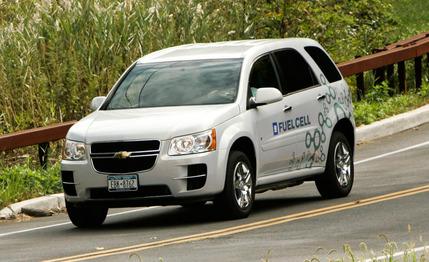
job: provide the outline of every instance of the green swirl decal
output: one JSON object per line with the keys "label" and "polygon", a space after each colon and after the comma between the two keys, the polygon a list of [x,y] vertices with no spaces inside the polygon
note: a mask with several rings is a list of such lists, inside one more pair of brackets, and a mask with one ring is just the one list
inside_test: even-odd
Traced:
{"label": "green swirl decal", "polygon": [[301,168],[304,166],[308,168],[312,167],[314,163],[323,162],[326,160],[326,156],[324,152],[323,147],[327,140],[326,134],[328,129],[333,129],[333,121],[329,116],[330,108],[333,108],[337,119],[335,120],[340,120],[343,115],[351,119],[353,118],[352,112],[352,103],[351,94],[347,87],[339,91],[330,85],[322,73],[320,76],[320,82],[328,88],[325,92],[325,98],[322,104],[323,110],[318,115],[318,122],[319,126],[314,130],[306,132],[305,139],[305,146],[308,151],[297,157],[295,152],[289,163],[289,169],[296,168]]}

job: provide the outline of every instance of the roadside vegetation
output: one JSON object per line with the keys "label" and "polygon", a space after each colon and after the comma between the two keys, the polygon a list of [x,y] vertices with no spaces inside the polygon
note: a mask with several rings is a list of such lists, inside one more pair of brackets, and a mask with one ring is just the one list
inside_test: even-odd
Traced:
{"label": "roadside vegetation", "polygon": [[[89,105],[92,97],[106,94],[124,70],[136,59],[148,53],[159,49],[186,43],[265,38],[296,37],[308,37],[318,40],[338,62],[349,60],[356,56],[369,54],[375,49],[421,31],[429,30],[429,2],[425,0],[373,0],[351,1],[321,0],[317,1],[247,0],[240,1],[230,0],[209,1],[197,0],[149,0],[131,1],[92,0],[84,1],[58,0],[0,1],[0,135],[20,130],[69,120],[80,119],[89,112]],[[46,170],[39,169],[28,156],[9,162],[10,155],[24,155],[20,150],[7,153],[0,152],[0,208],[10,203],[39,195],[60,191],[58,158],[60,150],[55,150],[51,167]],[[409,93],[390,97],[386,92],[386,85],[370,87],[365,100],[355,103],[357,124],[364,124],[417,107],[428,102],[428,71],[425,67],[425,87],[421,90],[410,89]],[[25,148],[23,152],[36,157],[34,148]]]}
{"label": "roadside vegetation", "polygon": [[[416,235],[412,230],[412,225],[408,224],[408,233],[409,241],[402,243],[398,243],[390,239],[385,234],[380,234],[379,238],[385,243],[381,250],[375,250],[369,247],[367,243],[361,242],[358,247],[354,248],[348,244],[344,244],[341,251],[334,250],[327,250],[323,248],[318,248],[311,258],[305,260],[305,262],[318,262],[322,261],[337,262],[353,261],[360,262],[397,262],[401,261],[406,262],[424,262],[428,261],[429,255],[429,251],[427,248],[427,243],[421,235]],[[270,260],[262,260],[266,262]]]}
{"label": "roadside vegetation", "polygon": [[59,176],[60,172],[60,164],[56,163],[45,170],[39,167],[36,167],[32,162],[30,157],[25,162],[17,165],[6,167],[0,166],[0,209],[12,203],[31,198],[61,192],[62,188]]}
{"label": "roadside vegetation", "polygon": [[371,87],[363,100],[354,102],[354,113],[357,126],[370,124],[375,121],[409,111],[429,103],[429,86],[428,82],[424,82],[420,90],[412,89],[405,94],[396,94],[390,97],[389,93],[392,92],[387,83],[383,81],[383,84],[374,86]]}

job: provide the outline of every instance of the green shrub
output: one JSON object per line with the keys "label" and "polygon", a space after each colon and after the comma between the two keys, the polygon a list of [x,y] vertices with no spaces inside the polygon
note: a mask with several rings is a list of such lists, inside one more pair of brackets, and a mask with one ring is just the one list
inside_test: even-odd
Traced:
{"label": "green shrub", "polygon": [[429,82],[424,82],[422,85],[421,89],[419,90],[418,94],[423,97],[429,97]]}
{"label": "green shrub", "polygon": [[[354,103],[354,113],[356,124],[355,126],[366,125],[379,120],[414,109],[429,102],[429,96],[427,95],[428,89],[428,84],[424,84],[424,88],[419,91],[412,90],[406,94],[398,95],[390,97],[384,93],[384,95],[377,96],[377,93],[372,93],[369,97]],[[381,93],[386,92],[384,85],[382,85],[377,87],[378,91]],[[421,96],[422,92],[426,94],[425,96]]]}
{"label": "green shrub", "polygon": [[50,167],[46,170],[39,168],[38,169],[31,166],[29,159],[26,163],[8,167],[4,167],[0,169],[0,208],[1,208],[11,203],[31,198],[48,194],[58,193],[62,191],[60,179],[60,164],[58,163]]}
{"label": "green shrub", "polygon": [[389,93],[391,92],[391,88],[388,86],[388,82],[384,81],[383,83],[379,85],[375,85],[369,88],[369,89],[365,95],[365,100],[368,102],[376,102],[380,103],[385,101],[389,99],[390,97]]}

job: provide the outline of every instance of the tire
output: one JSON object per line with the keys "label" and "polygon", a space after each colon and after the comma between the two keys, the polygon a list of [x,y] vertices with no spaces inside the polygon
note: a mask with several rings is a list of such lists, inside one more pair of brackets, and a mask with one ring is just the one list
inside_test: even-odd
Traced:
{"label": "tire", "polygon": [[253,166],[246,155],[240,151],[232,151],[229,156],[227,166],[224,190],[221,194],[215,201],[215,205],[222,211],[222,215],[229,219],[238,219],[248,217],[251,211],[255,197],[255,174]]}
{"label": "tire", "polygon": [[325,172],[316,179],[315,183],[320,194],[325,198],[338,198],[347,196],[350,192],[352,188],[354,180],[354,175],[353,152],[349,142],[345,136],[341,132],[335,131],[332,135],[330,143]]}
{"label": "tire", "polygon": [[83,228],[92,228],[101,226],[105,220],[108,212],[108,208],[104,207],[91,207],[75,205],[70,203],[66,201],[66,206],[68,215],[71,221],[76,227]]}

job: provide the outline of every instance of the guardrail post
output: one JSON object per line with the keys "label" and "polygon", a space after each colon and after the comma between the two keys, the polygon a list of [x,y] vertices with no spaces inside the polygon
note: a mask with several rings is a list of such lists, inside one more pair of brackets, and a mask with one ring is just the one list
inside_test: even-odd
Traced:
{"label": "guardrail post", "polygon": [[429,71],[429,52],[427,55],[427,65]]}
{"label": "guardrail post", "polygon": [[364,75],[364,73],[363,72],[356,75],[357,95],[357,100],[360,101],[365,95]]}
{"label": "guardrail post", "polygon": [[420,89],[422,84],[422,57],[417,57],[414,59],[415,71],[415,83],[416,89]]}
{"label": "guardrail post", "polygon": [[[364,72],[362,72],[355,75],[356,77],[356,83],[357,91],[356,89],[357,95],[357,101],[360,101],[365,95],[364,75]],[[362,56],[359,55],[355,56],[355,60],[356,59],[361,57]]]}
{"label": "guardrail post", "polygon": [[42,168],[45,169],[47,168],[48,158],[49,144],[50,143],[46,142],[38,145],[39,162],[40,162]]}
{"label": "guardrail post", "polygon": [[380,85],[386,80],[385,73],[385,67],[383,67],[381,68],[375,69],[374,72],[375,81],[375,85]]}
{"label": "guardrail post", "polygon": [[405,92],[407,88],[406,87],[406,77],[405,66],[405,62],[403,61],[398,63],[398,70],[399,86],[399,90],[401,93]]}
{"label": "guardrail post", "polygon": [[387,67],[387,77],[388,85],[390,89],[389,90],[389,95],[391,96],[395,93],[394,76],[394,65],[390,65],[388,66]]}

